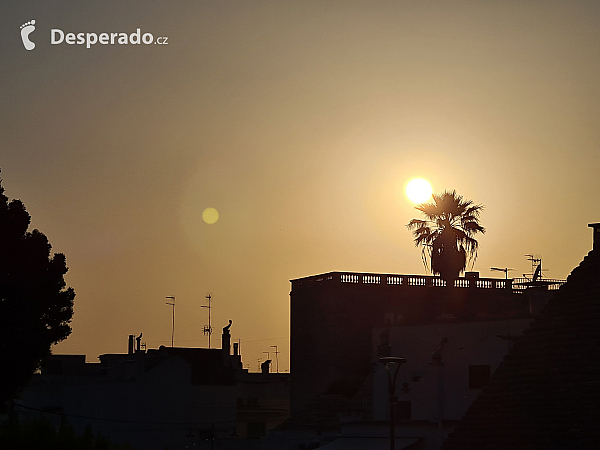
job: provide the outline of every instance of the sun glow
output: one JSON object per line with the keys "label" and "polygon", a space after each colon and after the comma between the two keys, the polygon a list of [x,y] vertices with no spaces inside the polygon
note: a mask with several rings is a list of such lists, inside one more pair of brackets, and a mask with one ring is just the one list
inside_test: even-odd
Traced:
{"label": "sun glow", "polygon": [[406,189],[406,194],[409,199],[414,203],[419,204],[428,201],[431,197],[433,191],[430,183],[426,180],[422,178],[415,178],[408,182]]}

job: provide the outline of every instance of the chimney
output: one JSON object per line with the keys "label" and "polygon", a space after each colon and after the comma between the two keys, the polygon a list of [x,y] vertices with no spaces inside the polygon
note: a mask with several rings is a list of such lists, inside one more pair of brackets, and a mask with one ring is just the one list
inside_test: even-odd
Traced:
{"label": "chimney", "polygon": [[144,333],[140,333],[140,334],[136,339],[137,346],[136,347],[136,352],[140,352],[141,350],[141,342],[142,334]]}
{"label": "chimney", "polygon": [[239,344],[238,343],[234,343],[233,346],[233,354],[234,356],[238,356],[239,350],[239,346],[238,348]]}
{"label": "chimney", "polygon": [[134,335],[129,335],[128,344],[128,354],[130,355],[134,353]]}
{"label": "chimney", "polygon": [[600,249],[600,223],[592,223],[587,226],[593,228],[593,250],[595,250]]}
{"label": "chimney", "polygon": [[269,371],[271,360],[267,360],[262,363],[261,364],[261,374],[262,372],[264,374],[269,373]]}
{"label": "chimney", "polygon": [[225,327],[223,328],[222,339],[222,350],[225,355],[230,355],[230,341],[231,337],[230,332],[230,328],[232,324],[232,320],[229,320],[229,324]]}

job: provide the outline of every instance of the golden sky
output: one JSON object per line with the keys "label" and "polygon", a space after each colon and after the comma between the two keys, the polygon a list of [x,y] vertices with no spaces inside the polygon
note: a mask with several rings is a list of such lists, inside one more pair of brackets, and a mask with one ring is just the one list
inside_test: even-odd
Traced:
{"label": "golden sky", "polygon": [[[176,295],[175,345],[206,346],[201,329],[207,323],[206,294],[213,295],[213,344],[220,342],[220,330],[231,318],[233,340],[241,339],[243,361],[254,371],[272,345],[279,346],[281,371],[289,369],[289,280],[329,271],[424,273],[420,255],[404,225],[418,214],[403,193],[404,184],[415,175],[429,179],[437,193],[450,188],[486,207],[481,222],[486,227],[475,268],[484,276],[504,276],[490,271],[491,266],[515,268],[514,277],[531,270],[524,254],[542,254],[548,278],[565,278],[591,248],[590,222],[600,222],[598,199],[600,188],[600,7],[596,2],[388,1],[181,1],[83,2],[21,2],[2,8],[0,38],[0,167],[7,196],[23,200],[35,226],[47,235],[56,252],[65,252],[70,269],[66,280],[77,292],[72,336],[54,350],[59,353],[86,353],[91,361],[99,354],[126,351],[127,335],[143,332],[148,348],[171,344],[171,310],[164,297]],[[145,32],[168,37],[168,45],[50,45],[50,29],[68,32]],[[23,49],[20,25],[35,18],[34,51]],[[202,221],[202,211],[209,206],[218,209],[219,220],[210,226]]]}

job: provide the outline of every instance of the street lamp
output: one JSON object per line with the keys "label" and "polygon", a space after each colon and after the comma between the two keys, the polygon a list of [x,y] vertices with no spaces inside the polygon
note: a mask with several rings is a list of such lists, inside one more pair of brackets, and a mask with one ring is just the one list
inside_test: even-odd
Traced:
{"label": "street lamp", "polygon": [[[400,357],[389,356],[379,358],[379,361],[384,364],[388,377],[388,386],[390,410],[389,417],[390,415],[390,450],[395,450],[395,403],[397,399],[395,395],[396,387],[396,378],[401,364],[406,362],[406,358]],[[396,366],[393,375],[390,366],[395,364]]]}

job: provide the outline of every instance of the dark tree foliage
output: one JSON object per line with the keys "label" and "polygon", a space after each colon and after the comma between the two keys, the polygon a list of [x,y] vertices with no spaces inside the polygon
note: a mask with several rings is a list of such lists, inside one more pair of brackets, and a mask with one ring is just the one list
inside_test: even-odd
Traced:
{"label": "dark tree foliage", "polygon": [[27,382],[41,363],[50,353],[50,346],[65,339],[71,332],[70,323],[73,313],[73,302],[75,294],[72,288],[67,288],[63,277],[67,271],[65,256],[61,254],[50,255],[51,246],[45,235],[36,229],[29,232],[30,217],[20,200],[9,200],[4,194],[4,189],[0,183],[0,405],[14,397]]}
{"label": "dark tree foliage", "polygon": [[477,256],[478,243],[474,236],[478,233],[485,233],[485,228],[480,225],[479,219],[483,206],[464,199],[454,191],[445,191],[441,194],[434,194],[431,202],[418,205],[415,208],[423,213],[425,220],[413,219],[406,225],[413,233],[415,245],[421,246],[424,263],[427,267],[427,258],[430,259],[432,272],[447,280],[455,280],[464,269],[465,271],[468,261],[474,262]]}

